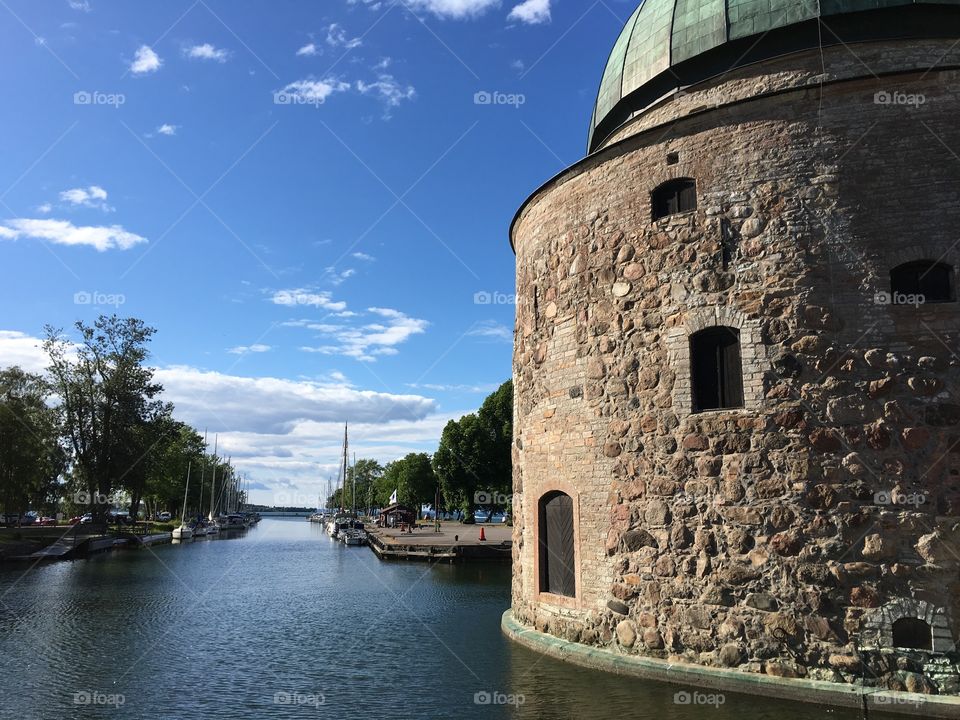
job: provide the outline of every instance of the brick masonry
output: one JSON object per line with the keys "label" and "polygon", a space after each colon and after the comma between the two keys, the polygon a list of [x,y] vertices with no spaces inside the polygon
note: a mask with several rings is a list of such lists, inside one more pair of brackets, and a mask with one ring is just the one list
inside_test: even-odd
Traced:
{"label": "brick masonry", "polygon": [[[518,297],[515,350],[514,551],[513,612],[518,621],[565,639],[637,654],[760,673],[946,694],[960,693],[956,646],[960,623],[960,304],[884,305],[891,268],[913,259],[940,259],[960,265],[960,133],[957,90],[960,51],[948,41],[867,44],[796,54],[744,68],[651,107],[615,134],[602,149],[540,188],[521,210],[513,227]],[[742,337],[745,408],[691,413],[689,335],[716,324],[739,328]],[[576,598],[558,598],[538,591],[537,500],[552,489],[568,492],[576,505]],[[698,210],[653,222],[649,194],[659,183],[679,176],[697,180]],[[900,616],[924,619],[934,629],[930,651],[894,649],[891,626]],[[915,98],[912,104],[884,104],[882,92]]]}

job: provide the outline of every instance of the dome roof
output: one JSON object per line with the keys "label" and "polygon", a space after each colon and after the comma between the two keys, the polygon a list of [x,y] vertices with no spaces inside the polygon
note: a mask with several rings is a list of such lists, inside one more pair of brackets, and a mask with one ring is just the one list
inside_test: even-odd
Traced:
{"label": "dome roof", "polygon": [[612,51],[603,76],[590,129],[588,152],[592,151],[635,111],[678,88],[714,76],[751,62],[799,50],[833,44],[874,39],[957,35],[957,0],[935,0],[918,4],[907,0],[644,0],[629,18]]}

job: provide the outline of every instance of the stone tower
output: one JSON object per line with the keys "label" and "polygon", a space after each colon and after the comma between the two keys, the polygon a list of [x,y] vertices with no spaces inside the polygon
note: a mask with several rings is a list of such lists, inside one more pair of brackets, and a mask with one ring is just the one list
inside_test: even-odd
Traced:
{"label": "stone tower", "polygon": [[799,0],[646,0],[631,16],[606,66],[590,128],[587,157],[537,189],[518,212],[510,232],[517,263],[514,484],[515,542],[512,616],[515,623],[557,638],[618,653],[770,675],[948,695],[960,693],[956,645],[960,624],[960,311],[957,296],[960,237],[960,8],[956,4]]}

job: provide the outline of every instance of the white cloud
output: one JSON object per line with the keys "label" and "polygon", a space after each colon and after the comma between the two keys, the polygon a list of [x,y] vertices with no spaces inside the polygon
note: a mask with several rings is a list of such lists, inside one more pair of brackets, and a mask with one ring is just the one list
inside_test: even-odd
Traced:
{"label": "white cloud", "polygon": [[352,257],[359,260],[370,262],[377,260],[375,257],[365,253],[361,252],[352,253]]}
{"label": "white cloud", "polygon": [[514,7],[508,15],[508,20],[513,20],[528,24],[541,24],[551,21],[551,0],[525,0]]}
{"label": "white cloud", "polygon": [[231,354],[244,355],[254,353],[262,353],[269,352],[272,348],[271,346],[263,344],[255,344],[247,346],[238,346],[228,349],[227,352]]}
{"label": "white cloud", "polygon": [[108,195],[107,191],[101,187],[96,185],[92,185],[86,188],[76,188],[67,190],[60,193],[60,200],[74,206],[80,206],[90,208],[99,209],[109,213],[114,210],[106,202]]}
{"label": "white cloud", "polygon": [[50,241],[55,244],[71,246],[90,246],[101,252],[112,249],[127,250],[139,244],[148,242],[146,238],[127,231],[120,225],[104,226],[74,226],[70,221],[50,219],[26,219],[22,218],[5,221],[5,225],[0,225],[0,238],[11,240],[26,238]]}
{"label": "white cloud", "polygon": [[215,61],[221,63],[226,62],[230,55],[229,50],[218,48],[209,43],[205,43],[200,45],[195,45],[184,49],[184,53],[188,58]]}
{"label": "white cloud", "polygon": [[484,321],[474,326],[471,330],[467,332],[467,336],[479,337],[497,341],[513,342],[514,337],[512,329],[495,321]]}
{"label": "white cloud", "polygon": [[46,355],[42,349],[42,339],[17,331],[0,330],[0,367],[18,366],[27,372],[38,373],[44,372],[49,363]]}
{"label": "white cloud", "polygon": [[161,135],[170,136],[175,136],[179,127],[179,126],[171,124],[163,124],[157,128],[156,132]]}
{"label": "white cloud", "polygon": [[335,93],[347,91],[351,88],[351,84],[332,78],[322,80],[306,79],[287,84],[278,94],[293,99],[294,103],[311,104],[317,105],[325,103],[327,99]]}
{"label": "white cloud", "polygon": [[152,48],[147,45],[143,45],[137,51],[129,69],[133,74],[138,75],[145,74],[157,71],[162,65],[162,60]]}
{"label": "white cloud", "polygon": [[[415,10],[419,10],[430,13],[442,19],[471,19],[479,16],[491,9],[500,6],[500,0],[408,0],[403,4]],[[349,0],[349,4],[363,4],[376,11],[381,5],[381,0]]]}
{"label": "white cloud", "polygon": [[299,56],[315,56],[319,54],[322,54],[322,50],[318,49],[315,43],[310,43],[303,46],[297,50],[296,55]]}
{"label": "white cloud", "polygon": [[53,206],[49,203],[43,203],[36,208],[39,213],[43,214],[47,214],[52,212]]}
{"label": "white cloud", "polygon": [[396,81],[393,76],[386,74],[381,74],[376,82],[368,83],[357,81],[357,90],[363,94],[371,94],[379,98],[389,107],[395,107],[400,105],[402,101],[414,99],[416,92],[413,86],[405,87]]}
{"label": "white cloud", "polygon": [[395,309],[372,307],[366,312],[381,317],[383,321],[357,325],[327,326],[317,330],[322,335],[330,337],[331,342],[318,346],[305,346],[300,349],[305,352],[332,355],[342,355],[363,362],[375,362],[377,357],[397,355],[397,347],[416,335],[424,333],[429,325],[428,321],[410,317]]}
{"label": "white cloud", "polygon": [[337,23],[333,23],[328,28],[326,42],[332,47],[342,47],[348,49],[353,49],[363,44],[361,38],[348,38],[347,34],[344,28]]}
{"label": "white cloud", "polygon": [[275,291],[270,299],[273,304],[290,307],[303,306],[314,307],[334,311],[341,311],[346,310],[346,303],[332,301],[332,293],[325,291],[317,292],[304,288],[299,289],[288,289]]}

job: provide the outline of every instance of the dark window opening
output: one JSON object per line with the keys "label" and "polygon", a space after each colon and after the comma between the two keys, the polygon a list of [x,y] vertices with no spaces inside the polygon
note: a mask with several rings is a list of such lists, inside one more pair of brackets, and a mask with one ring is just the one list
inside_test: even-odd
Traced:
{"label": "dark window opening", "polygon": [[575,598],[576,584],[575,578],[574,525],[573,502],[571,497],[561,492],[552,492],[541,498],[539,505],[539,559],[540,591]]}
{"label": "dark window opening", "polygon": [[927,650],[932,650],[932,630],[928,623],[920,619],[905,617],[897,620],[892,626],[893,642],[894,647]]}
{"label": "dark window opening", "polygon": [[687,178],[681,178],[664,183],[654,190],[651,196],[652,204],[652,216],[654,220],[676,214],[695,210],[697,206],[696,184],[694,180]]}
{"label": "dark window opening", "polygon": [[917,296],[922,295],[924,303],[943,303],[952,302],[956,300],[953,284],[953,268],[950,264],[928,261],[917,261],[901,265],[891,270],[891,292],[894,296],[894,302],[898,302],[896,296],[912,295]]}
{"label": "dark window opening", "polygon": [[735,328],[723,327],[715,327],[703,330],[693,335],[690,341],[690,358],[692,373],[692,403],[694,412],[709,410],[743,407],[744,403],[739,331]]}
{"label": "dark window opening", "polygon": [[679,153],[675,152],[671,152],[667,154],[667,165],[674,165],[679,163]]}

